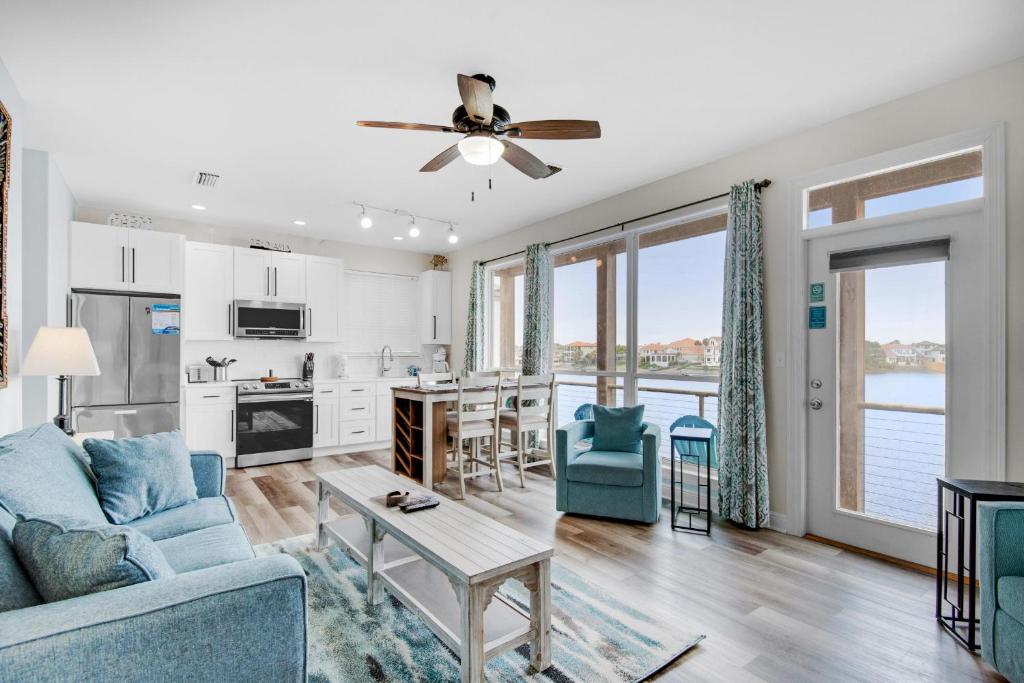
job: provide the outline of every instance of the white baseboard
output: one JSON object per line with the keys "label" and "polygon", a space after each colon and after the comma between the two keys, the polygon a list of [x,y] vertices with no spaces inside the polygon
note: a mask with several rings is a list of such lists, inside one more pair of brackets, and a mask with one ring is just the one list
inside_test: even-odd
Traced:
{"label": "white baseboard", "polygon": [[788,530],[785,513],[771,512],[769,514],[769,528],[782,533],[788,533]]}

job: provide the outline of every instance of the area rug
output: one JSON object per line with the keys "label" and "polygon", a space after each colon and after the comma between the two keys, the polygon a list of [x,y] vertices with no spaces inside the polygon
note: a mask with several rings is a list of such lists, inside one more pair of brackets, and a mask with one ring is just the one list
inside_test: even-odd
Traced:
{"label": "area rug", "polygon": [[[431,632],[415,614],[391,596],[375,607],[366,602],[366,571],[336,544],[321,552],[314,549],[312,534],[256,547],[258,556],[285,552],[299,561],[308,578],[309,680],[315,683],[373,681],[377,682],[458,681],[460,673],[458,657]],[[486,674],[487,681],[630,682],[645,681],[705,638],[701,634],[680,632],[675,625],[662,623],[588,583],[560,563],[552,561],[552,666],[540,673],[530,673],[528,644],[487,661]],[[528,592],[516,581],[508,581],[498,592],[528,610]]]}

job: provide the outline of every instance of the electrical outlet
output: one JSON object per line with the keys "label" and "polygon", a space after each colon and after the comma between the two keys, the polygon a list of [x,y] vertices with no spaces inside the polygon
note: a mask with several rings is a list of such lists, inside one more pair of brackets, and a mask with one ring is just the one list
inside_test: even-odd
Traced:
{"label": "electrical outlet", "polygon": [[779,368],[786,368],[786,356],[785,352],[776,352],[774,355],[774,367]]}

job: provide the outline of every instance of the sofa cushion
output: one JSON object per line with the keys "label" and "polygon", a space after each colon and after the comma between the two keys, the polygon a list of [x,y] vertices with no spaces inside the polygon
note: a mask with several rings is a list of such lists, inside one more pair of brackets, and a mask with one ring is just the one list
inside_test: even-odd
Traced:
{"label": "sofa cushion", "polygon": [[128,525],[143,533],[155,541],[158,541],[217,525],[230,524],[236,521],[235,509],[226,496],[201,498],[188,504],[131,521]]}
{"label": "sofa cushion", "polygon": [[107,522],[100,507],[85,452],[62,431],[52,424],[47,423],[19,431],[0,438],[0,506],[13,515],[40,515],[59,514],[99,523]]}
{"label": "sofa cushion", "polygon": [[604,451],[641,452],[643,435],[645,428],[643,421],[644,409],[643,405],[629,407],[613,408],[594,404],[594,426],[593,449],[597,451]]}
{"label": "sofa cushion", "polygon": [[1016,620],[1024,624],[1024,577],[1014,576],[1002,576],[997,579],[996,592],[998,607],[1005,611]]}
{"label": "sofa cushion", "polygon": [[[10,539],[6,532],[0,532],[0,612],[27,607],[40,604],[42,600],[20,563],[17,557]],[[7,515],[3,511],[0,515]]]}
{"label": "sofa cushion", "polygon": [[255,556],[248,539],[240,526],[236,524],[226,524],[200,530],[159,541],[156,544],[176,572],[183,573],[229,563],[253,559]]}
{"label": "sofa cushion", "polygon": [[101,506],[108,519],[115,524],[123,524],[139,518],[183,505],[198,498],[192,471],[190,453],[181,432],[175,431],[137,437],[112,440],[86,439],[84,445],[90,456]]}
{"label": "sofa cushion", "polygon": [[615,486],[636,487],[643,485],[643,456],[639,453],[616,451],[607,451],[591,450],[578,455],[566,468],[566,476],[569,481]]}
{"label": "sofa cushion", "polygon": [[94,523],[65,516],[19,518],[13,530],[14,547],[18,557],[40,595],[48,602],[52,602],[158,579],[172,577],[175,573],[154,542],[142,534],[128,527]]}

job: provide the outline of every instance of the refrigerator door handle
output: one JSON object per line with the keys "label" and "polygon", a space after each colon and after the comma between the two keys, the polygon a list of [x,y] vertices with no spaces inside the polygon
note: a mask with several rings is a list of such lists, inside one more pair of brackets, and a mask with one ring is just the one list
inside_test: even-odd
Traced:
{"label": "refrigerator door handle", "polygon": [[116,415],[135,415],[139,412],[134,409],[126,409],[124,410],[117,410],[112,412]]}

